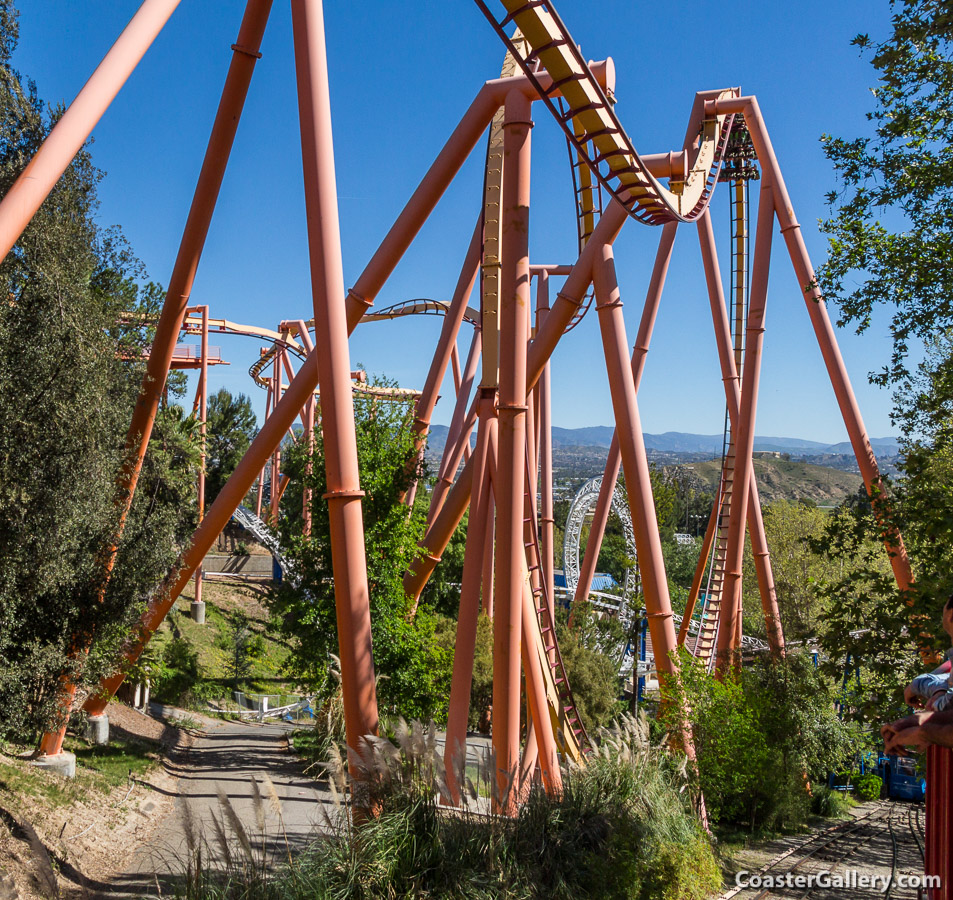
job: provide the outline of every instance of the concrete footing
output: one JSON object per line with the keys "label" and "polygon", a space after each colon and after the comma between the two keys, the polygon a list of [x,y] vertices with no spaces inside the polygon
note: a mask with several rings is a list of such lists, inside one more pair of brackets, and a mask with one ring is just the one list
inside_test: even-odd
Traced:
{"label": "concrete footing", "polygon": [[69,778],[75,777],[76,771],[76,759],[74,754],[64,751],[52,756],[42,756],[32,761],[32,765],[38,768]]}
{"label": "concrete footing", "polygon": [[88,720],[86,735],[87,740],[92,744],[101,746],[107,744],[109,740],[109,720],[106,714],[95,716],[90,716]]}
{"label": "concrete footing", "polygon": [[206,605],[204,601],[197,602],[193,601],[190,606],[191,619],[198,624],[204,624],[206,615]]}

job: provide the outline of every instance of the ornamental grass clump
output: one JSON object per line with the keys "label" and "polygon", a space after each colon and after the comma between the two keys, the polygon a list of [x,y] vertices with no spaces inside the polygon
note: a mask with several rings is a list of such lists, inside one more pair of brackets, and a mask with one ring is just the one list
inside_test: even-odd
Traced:
{"label": "ornamental grass clump", "polygon": [[685,771],[660,743],[650,743],[646,720],[627,718],[600,733],[599,746],[583,766],[565,767],[561,795],[549,797],[537,782],[512,787],[519,799],[517,814],[511,818],[491,814],[495,765],[490,753],[475,765],[455,765],[464,798],[458,809],[443,804],[449,785],[435,726],[398,724],[392,741],[377,737],[368,742],[362,761],[364,798],[378,814],[362,825],[352,828],[343,812],[347,775],[339,751],[329,765],[329,784],[340,805],[326,816],[328,836],[252,886],[246,877],[233,880],[228,871],[210,874],[186,891],[190,900],[257,898],[307,900],[319,898],[446,898],[534,900],[577,900],[582,897],[699,900],[720,888],[720,874],[708,840],[689,805]]}

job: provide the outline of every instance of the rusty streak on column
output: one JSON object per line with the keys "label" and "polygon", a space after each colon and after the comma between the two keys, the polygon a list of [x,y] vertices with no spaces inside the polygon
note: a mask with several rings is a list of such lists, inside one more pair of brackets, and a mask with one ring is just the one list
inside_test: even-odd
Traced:
{"label": "rusty streak on column", "polygon": [[360,753],[363,736],[377,733],[378,721],[361,499],[348,346],[348,331],[343,290],[343,276],[331,126],[331,115],[322,0],[291,0],[313,300],[318,375],[321,386],[321,417],[324,440],[333,571],[347,742],[350,754]]}
{"label": "rusty streak on column", "polygon": [[494,618],[493,729],[497,790],[494,802],[496,810],[512,814],[515,810],[515,781],[518,776],[520,733],[520,687],[522,591],[526,557],[523,545],[523,521],[525,477],[528,317],[530,278],[528,253],[531,103],[522,93],[511,91],[505,99],[500,294],[500,315],[499,456],[497,462],[496,498],[497,502],[496,587]]}
{"label": "rusty streak on column", "polygon": [[749,307],[745,331],[745,350],[738,418],[733,422],[735,450],[735,470],[732,501],[729,516],[725,566],[717,645],[716,670],[722,679],[740,667],[739,625],[742,613],[742,567],[748,502],[753,471],[752,454],[753,450],[771,247],[774,222],[774,197],[769,173],[765,173],[765,178],[761,181]]}
{"label": "rusty streak on column", "polygon": [[[736,433],[741,407],[741,391],[717,256],[715,238],[709,211],[707,209],[698,222],[698,233],[707,283],[715,336],[732,433]],[[753,465],[750,470],[747,506],[747,525],[751,543],[769,646],[774,657],[783,657],[785,652],[776,592]],[[693,608],[700,580],[697,569],[689,602]],[[712,541],[706,531],[706,541],[699,562],[701,566]],[[717,521],[717,501],[713,515]],[[680,631],[680,643],[684,640]]]}
{"label": "rusty streak on column", "polygon": [[[614,429],[599,493],[580,568],[580,574],[573,600],[574,605],[587,600],[595,573],[620,469],[621,459],[619,448],[618,429]],[[677,227],[677,223],[667,223],[663,228],[636,340],[633,350],[631,362],[636,393],[638,393],[645,362],[672,254]]]}

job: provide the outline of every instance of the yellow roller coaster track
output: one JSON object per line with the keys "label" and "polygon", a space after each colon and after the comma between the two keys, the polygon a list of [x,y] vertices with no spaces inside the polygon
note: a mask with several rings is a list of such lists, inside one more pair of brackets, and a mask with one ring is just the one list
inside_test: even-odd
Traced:
{"label": "yellow roller coaster track", "polygon": [[[475,1],[506,45],[513,59],[538,89],[543,100],[600,183],[635,219],[656,226],[671,221],[693,222],[705,210],[717,177],[733,117],[721,115],[705,118],[702,104],[696,103],[684,149],[694,154],[685,176],[671,179],[667,188],[651,175],[636,151],[607,98],[565,26],[548,0],[500,0],[505,14],[496,17],[483,0]],[[552,76],[551,87],[544,89],[536,78],[540,65]],[[504,30],[512,23],[518,27],[520,39],[514,42]],[[737,93],[727,89],[708,98],[729,97]],[[562,110],[553,97],[558,90],[566,104]]]}

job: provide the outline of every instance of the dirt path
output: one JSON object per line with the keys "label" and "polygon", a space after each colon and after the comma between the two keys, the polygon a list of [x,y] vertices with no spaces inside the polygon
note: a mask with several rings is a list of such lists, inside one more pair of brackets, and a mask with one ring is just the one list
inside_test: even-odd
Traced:
{"label": "dirt path", "polygon": [[[221,861],[225,854],[219,834],[227,836],[230,854],[243,852],[220,795],[224,795],[238,819],[249,833],[254,854],[278,861],[311,843],[326,823],[323,807],[330,802],[330,795],[320,791],[314,779],[304,773],[302,763],[287,751],[287,735],[291,726],[273,725],[262,726],[202,719],[200,732],[195,733],[191,748],[171,754],[167,768],[176,779],[172,794],[175,804],[155,829],[150,841],[136,850],[123,871],[90,896],[110,900],[120,897],[139,898],[168,897],[183,877],[188,861],[200,848],[203,860]],[[269,797],[268,778],[280,803],[280,814]],[[255,783],[264,801],[256,801]],[[264,816],[264,834],[259,828]]]}

